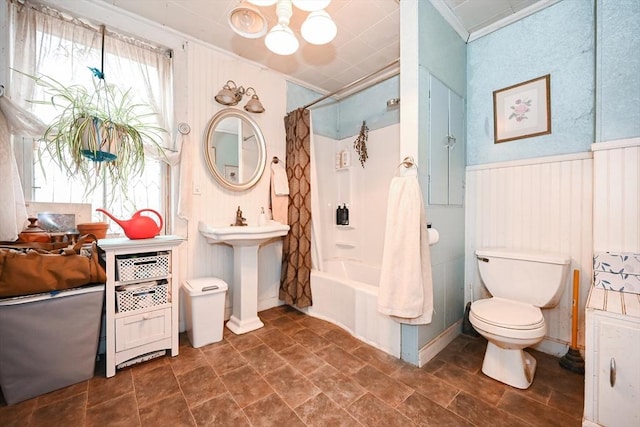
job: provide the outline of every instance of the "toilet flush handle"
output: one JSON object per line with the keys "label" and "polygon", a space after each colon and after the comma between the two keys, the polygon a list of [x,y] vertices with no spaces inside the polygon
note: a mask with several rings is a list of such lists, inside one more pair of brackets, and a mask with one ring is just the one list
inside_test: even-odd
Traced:
{"label": "toilet flush handle", "polygon": [[489,259],[485,257],[476,256],[476,258],[480,261],[489,263]]}

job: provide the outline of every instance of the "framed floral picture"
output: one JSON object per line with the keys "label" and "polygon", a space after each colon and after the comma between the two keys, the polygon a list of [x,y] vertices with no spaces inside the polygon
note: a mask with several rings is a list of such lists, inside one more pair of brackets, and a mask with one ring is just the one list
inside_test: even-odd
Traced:
{"label": "framed floral picture", "polygon": [[498,143],[537,136],[551,133],[550,84],[550,74],[498,90],[493,92],[494,119],[494,142]]}

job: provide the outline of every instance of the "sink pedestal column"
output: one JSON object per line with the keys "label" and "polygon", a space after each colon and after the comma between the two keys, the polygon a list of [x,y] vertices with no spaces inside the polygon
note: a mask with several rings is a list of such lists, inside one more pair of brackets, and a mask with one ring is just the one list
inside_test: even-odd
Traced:
{"label": "sink pedestal column", "polygon": [[198,227],[201,234],[206,238],[208,243],[213,244],[225,243],[232,246],[234,250],[233,309],[230,319],[227,323],[227,327],[236,334],[242,334],[264,327],[257,314],[258,304],[258,250],[261,244],[286,235],[291,227],[270,220],[266,225],[256,226],[230,226],[212,227],[200,221]]}
{"label": "sink pedestal column", "polygon": [[233,245],[234,251],[234,273],[233,296],[233,307],[232,314],[226,325],[226,327],[236,334],[243,334],[260,328],[264,326],[263,322],[259,318],[257,314],[258,298],[258,245]]}

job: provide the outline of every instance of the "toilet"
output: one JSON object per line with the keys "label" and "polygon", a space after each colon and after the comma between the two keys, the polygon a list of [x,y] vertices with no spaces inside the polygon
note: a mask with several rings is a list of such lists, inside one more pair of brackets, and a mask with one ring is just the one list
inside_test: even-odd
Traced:
{"label": "toilet", "polygon": [[556,253],[499,248],[486,248],[475,250],[481,279],[492,297],[475,301],[471,305],[469,315],[470,322],[476,331],[488,340],[482,368],[484,374],[501,382],[520,389],[527,389],[532,383],[536,367],[536,359],[522,349],[538,344],[545,336],[547,327],[540,308],[549,308],[557,305],[564,290],[570,266],[570,258]]}

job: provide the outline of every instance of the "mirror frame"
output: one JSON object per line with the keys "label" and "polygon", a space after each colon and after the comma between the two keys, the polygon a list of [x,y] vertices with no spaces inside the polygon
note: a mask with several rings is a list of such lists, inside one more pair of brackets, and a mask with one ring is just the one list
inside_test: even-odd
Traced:
{"label": "mirror frame", "polygon": [[[254,186],[259,181],[263,174],[266,166],[266,145],[264,137],[261,130],[256,122],[248,114],[243,111],[231,108],[227,108],[220,111],[214,115],[208,124],[203,142],[203,148],[205,161],[210,172],[213,176],[224,188],[235,191],[244,191]],[[258,164],[255,171],[249,180],[243,183],[235,183],[228,181],[220,171],[216,168],[215,159],[211,154],[210,142],[214,135],[215,130],[218,124],[226,118],[237,118],[247,123],[252,129],[256,137],[258,148]]]}

